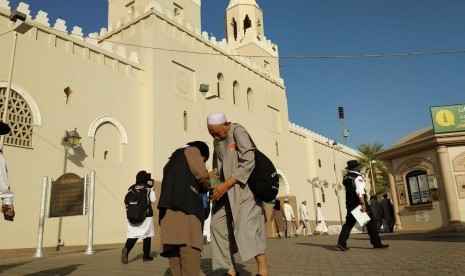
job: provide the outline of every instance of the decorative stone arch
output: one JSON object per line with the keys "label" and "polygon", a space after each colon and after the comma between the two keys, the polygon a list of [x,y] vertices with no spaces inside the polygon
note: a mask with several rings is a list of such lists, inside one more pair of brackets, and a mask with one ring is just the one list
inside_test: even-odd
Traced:
{"label": "decorative stone arch", "polygon": [[[42,120],[40,111],[37,104],[29,92],[25,89],[20,86],[13,84],[11,84],[11,89],[20,95],[28,105],[32,113],[33,119],[33,124],[36,126],[41,126],[41,124]],[[7,87],[8,83],[3,81],[0,81],[0,87]]]}
{"label": "decorative stone arch", "polygon": [[[277,172],[280,179],[281,181],[281,178],[283,183],[280,182],[280,187],[281,185],[282,184],[284,184],[284,190],[286,194],[285,195],[289,195],[291,194],[290,189],[290,185],[288,180],[284,173],[281,170],[277,169]],[[284,195],[280,195],[278,192],[278,196],[284,196]]]}
{"label": "decorative stone arch", "polygon": [[114,125],[118,130],[120,134],[121,138],[123,144],[128,144],[128,141],[127,134],[122,124],[117,120],[110,116],[106,115],[104,115],[97,117],[91,124],[88,133],[88,137],[96,138],[95,137],[95,135],[98,127],[104,123],[110,123]]}
{"label": "decorative stone arch", "polygon": [[396,168],[394,172],[396,180],[396,182],[399,181],[403,181],[408,173],[413,171],[416,170],[422,170],[426,171],[428,175],[434,175],[436,174],[435,163],[432,161],[426,158],[420,157],[414,157],[407,160],[402,163]]}

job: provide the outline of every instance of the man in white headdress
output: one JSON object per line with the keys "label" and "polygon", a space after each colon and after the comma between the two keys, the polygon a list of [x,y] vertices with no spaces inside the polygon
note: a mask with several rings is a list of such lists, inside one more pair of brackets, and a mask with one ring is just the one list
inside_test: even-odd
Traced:
{"label": "man in white headdress", "polygon": [[236,275],[233,253],[239,252],[243,261],[255,258],[258,268],[257,275],[268,276],[268,271],[265,256],[266,245],[265,222],[263,202],[254,196],[246,183],[255,165],[254,143],[245,128],[238,124],[228,122],[224,113],[219,112],[210,114],[207,119],[208,129],[214,140],[213,168],[216,170],[221,181],[211,192],[211,197],[213,202],[211,228],[212,262],[213,270],[227,270],[226,275]]}
{"label": "man in white headdress", "polygon": [[[13,221],[15,214],[13,203],[13,199],[14,195],[10,188],[9,182],[8,180],[6,167],[3,155],[3,148],[0,148],[0,196],[2,203],[2,208],[0,209],[4,214],[4,219],[6,220]],[[0,135],[4,135],[9,133],[11,131],[10,127],[6,124],[0,121]]]}

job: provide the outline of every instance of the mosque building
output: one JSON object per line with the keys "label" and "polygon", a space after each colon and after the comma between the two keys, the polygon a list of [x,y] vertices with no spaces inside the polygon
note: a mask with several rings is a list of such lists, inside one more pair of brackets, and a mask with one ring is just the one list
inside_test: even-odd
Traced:
{"label": "mosque building", "polygon": [[[218,39],[201,29],[201,0],[108,0],[108,27],[84,37],[80,26],[68,27],[64,18],[51,23],[45,10],[33,15],[25,2],[11,8],[8,0],[0,0],[0,113],[7,113],[6,121],[13,130],[2,141],[11,189],[15,192],[14,204],[16,213],[15,222],[1,222],[2,233],[11,233],[0,237],[2,249],[37,247],[41,216],[45,214],[43,226],[43,247],[86,245],[91,221],[94,244],[122,243],[126,238],[126,219],[123,199],[128,187],[134,183],[136,173],[141,170],[150,171],[156,182],[153,187],[159,193],[163,167],[173,150],[189,141],[205,140],[212,149],[212,139],[206,129],[206,115],[213,112],[225,112],[228,121],[241,123],[251,134],[258,148],[272,160],[278,170],[280,181],[279,198],[288,197],[296,210],[302,200],[307,200],[310,217],[315,221],[316,203],[321,201],[328,225],[340,225],[345,215],[344,194],[340,184],[346,162],[359,156],[358,152],[289,121],[285,82],[280,75],[278,46],[267,39],[264,13],[255,0],[230,0],[225,11],[225,39]],[[61,208],[70,202],[74,203],[71,214]],[[267,236],[274,236],[273,228],[268,220]],[[23,24],[17,21],[18,14],[27,16]],[[266,204],[268,219],[272,205]],[[94,213],[89,220],[90,207]],[[75,138],[80,138],[78,143],[72,143]],[[92,192],[96,197],[89,201]]]}

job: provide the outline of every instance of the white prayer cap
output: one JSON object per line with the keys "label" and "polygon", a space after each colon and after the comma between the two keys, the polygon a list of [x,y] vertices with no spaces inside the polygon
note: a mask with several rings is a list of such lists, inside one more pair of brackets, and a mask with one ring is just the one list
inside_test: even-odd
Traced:
{"label": "white prayer cap", "polygon": [[286,198],[284,201],[287,202],[290,200]]}
{"label": "white prayer cap", "polygon": [[210,125],[216,125],[223,124],[227,122],[225,114],[221,112],[215,112],[217,113],[212,113],[208,115],[207,120],[207,124]]}

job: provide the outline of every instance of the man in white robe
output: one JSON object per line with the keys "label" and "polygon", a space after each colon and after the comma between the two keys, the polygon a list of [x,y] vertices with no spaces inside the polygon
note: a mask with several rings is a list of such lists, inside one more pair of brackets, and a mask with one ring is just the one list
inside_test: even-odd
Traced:
{"label": "man in white robe", "polygon": [[211,113],[207,119],[208,129],[214,140],[213,168],[218,172],[221,182],[211,191],[211,198],[213,202],[211,225],[212,265],[214,270],[222,269],[227,270],[227,275],[236,275],[233,253],[239,252],[244,262],[252,258],[256,259],[259,275],[268,276],[268,271],[265,256],[266,245],[265,222],[263,202],[254,196],[246,183],[255,165],[254,144],[245,128],[238,124],[234,124],[227,121],[224,113]]}
{"label": "man in white robe", "polygon": [[[2,207],[0,210],[4,215],[4,219],[9,221],[13,221],[15,214],[13,200],[14,195],[10,188],[9,182],[8,180],[6,167],[3,154],[3,144],[0,147],[0,198],[2,202]],[[6,124],[0,121],[0,135],[3,135],[7,134],[11,131],[10,127]]]}
{"label": "man in white robe", "polygon": [[312,231],[310,226],[309,223],[309,217],[308,212],[306,206],[307,203],[306,200],[304,200],[299,208],[299,216],[300,223],[299,221],[299,226],[296,232],[296,235],[300,235],[301,234],[303,229],[305,228],[306,234],[306,236],[310,236],[312,235]]}

